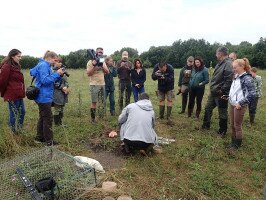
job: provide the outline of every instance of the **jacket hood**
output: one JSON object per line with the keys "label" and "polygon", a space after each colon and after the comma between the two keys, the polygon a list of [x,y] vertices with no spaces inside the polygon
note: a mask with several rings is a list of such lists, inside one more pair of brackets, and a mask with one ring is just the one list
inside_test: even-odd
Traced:
{"label": "jacket hood", "polygon": [[143,99],[145,100],[140,100],[135,103],[140,107],[140,108],[144,110],[149,111],[153,110],[152,104],[150,100]]}

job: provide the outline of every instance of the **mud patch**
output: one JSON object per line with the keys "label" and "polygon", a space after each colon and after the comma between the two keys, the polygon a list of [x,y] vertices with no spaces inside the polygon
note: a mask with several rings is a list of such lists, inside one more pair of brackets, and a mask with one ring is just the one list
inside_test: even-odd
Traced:
{"label": "mud patch", "polygon": [[120,169],[122,166],[124,162],[124,161],[123,157],[119,156],[112,152],[107,152],[101,151],[103,152],[96,152],[94,153],[95,157],[96,161],[97,160],[101,163],[105,170]]}
{"label": "mud patch", "polygon": [[103,133],[100,137],[90,139],[86,147],[94,152],[94,158],[99,161],[104,168],[105,170],[112,169],[117,169],[121,168],[124,162],[123,154],[122,154],[120,145],[120,141],[119,136],[115,138],[109,138],[108,135],[110,131],[108,130]]}

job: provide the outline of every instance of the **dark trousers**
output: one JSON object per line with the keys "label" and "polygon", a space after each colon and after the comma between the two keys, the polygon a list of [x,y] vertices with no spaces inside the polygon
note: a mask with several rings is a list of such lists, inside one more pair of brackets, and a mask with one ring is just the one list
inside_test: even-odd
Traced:
{"label": "dark trousers", "polygon": [[184,112],[185,112],[187,106],[188,96],[188,92],[189,94],[188,90],[187,92],[182,93],[182,106],[181,111]]}
{"label": "dark trousers", "polygon": [[121,111],[123,108],[123,104],[124,94],[125,92],[125,106],[126,106],[130,103],[131,89],[132,91],[131,87],[131,83],[130,80],[119,80],[119,106]]}
{"label": "dark trousers", "polygon": [[115,110],[115,101],[114,94],[114,90],[110,91],[112,90],[106,90],[106,100],[109,95],[110,108],[110,112],[116,111]]}
{"label": "dark trousers", "polygon": [[207,103],[206,103],[204,116],[203,121],[203,126],[209,128],[214,107],[218,107],[219,120],[219,124],[220,128],[219,131],[224,132],[226,132],[227,128],[228,112],[228,101],[226,100],[221,99],[220,97],[216,96],[211,93],[208,97]]}
{"label": "dark trousers", "polygon": [[253,99],[248,106],[249,110],[249,115],[255,115],[256,113],[258,101],[259,98],[257,97]]}
{"label": "dark trousers", "polygon": [[36,139],[41,140],[48,142],[52,141],[53,139],[52,122],[52,116],[51,103],[38,103],[39,111],[39,118],[37,126],[37,134]]}
{"label": "dark trousers", "polygon": [[196,99],[196,103],[197,107],[196,112],[199,113],[201,111],[202,107],[202,101],[204,94],[205,88],[191,88],[189,94],[189,100],[188,109],[193,110],[194,108],[195,103],[195,99]]}
{"label": "dark trousers", "polygon": [[135,150],[139,150],[143,149],[141,150],[146,150],[150,145],[154,145],[150,143],[146,143],[142,141],[133,141],[126,139],[123,140],[123,141],[125,144],[126,145],[130,148],[129,149],[134,151]]}
{"label": "dark trousers", "polygon": [[25,112],[25,108],[23,99],[18,99],[20,100],[10,101],[8,102],[9,112],[9,126],[10,126],[13,133],[16,133],[19,128],[22,128],[24,121]]}
{"label": "dark trousers", "polygon": [[132,85],[132,90],[134,97],[134,101],[137,102],[138,100],[139,93],[140,94],[145,92],[145,91],[144,87],[140,87],[140,88],[133,86]]}

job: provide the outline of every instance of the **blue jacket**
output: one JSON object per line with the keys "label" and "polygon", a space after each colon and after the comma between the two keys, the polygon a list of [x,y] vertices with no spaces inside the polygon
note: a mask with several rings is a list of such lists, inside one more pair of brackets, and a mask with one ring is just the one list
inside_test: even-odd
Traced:
{"label": "blue jacket", "polygon": [[39,94],[35,100],[38,103],[52,103],[53,99],[54,87],[54,83],[62,78],[60,76],[58,72],[53,73],[52,70],[50,63],[42,59],[40,59],[39,62],[34,68],[30,69],[30,75],[35,77],[35,86],[39,88],[40,90]]}
{"label": "blue jacket", "polygon": [[240,80],[242,91],[243,91],[244,99],[242,99],[239,103],[242,107],[246,105],[250,104],[250,102],[256,98],[256,88],[254,82],[254,80],[250,74],[246,73],[244,75],[240,76]]}

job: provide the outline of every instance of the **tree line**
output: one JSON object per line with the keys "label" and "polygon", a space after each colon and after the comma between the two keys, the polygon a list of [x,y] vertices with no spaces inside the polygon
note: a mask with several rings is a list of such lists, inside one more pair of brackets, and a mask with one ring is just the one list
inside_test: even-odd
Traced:
{"label": "tree line", "polygon": [[[239,59],[245,57],[250,60],[251,65],[262,69],[266,69],[266,37],[264,38],[262,36],[256,44],[251,44],[250,42],[244,41],[237,45],[234,45],[228,42],[226,44],[216,43],[211,44],[203,39],[191,39],[183,41],[179,40],[175,41],[171,46],[157,46],[159,47],[152,46],[146,51],[140,54],[136,49],[129,47],[124,47],[120,50],[115,51],[111,56],[112,56],[115,62],[121,59],[121,53],[124,51],[128,51],[130,61],[132,61],[136,58],[140,58],[142,60],[144,67],[148,68],[153,66],[160,61],[163,61],[173,65],[175,68],[179,68],[185,65],[187,57],[191,56],[201,56],[205,63],[206,67],[214,66],[217,62],[215,54],[216,50],[219,46],[226,46],[230,52],[236,52]],[[67,55],[59,55],[63,58],[63,63],[70,68],[76,69],[81,68],[85,68],[89,58],[87,55],[87,49],[81,49],[76,51],[71,52]],[[31,68],[37,64],[39,58],[34,57],[30,56],[23,56],[21,62],[21,66],[26,69]],[[5,56],[0,56],[0,62],[4,57]]]}

